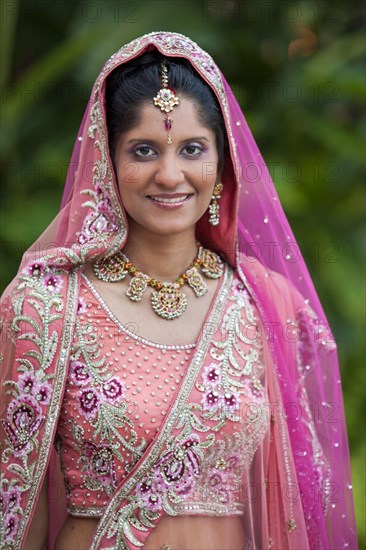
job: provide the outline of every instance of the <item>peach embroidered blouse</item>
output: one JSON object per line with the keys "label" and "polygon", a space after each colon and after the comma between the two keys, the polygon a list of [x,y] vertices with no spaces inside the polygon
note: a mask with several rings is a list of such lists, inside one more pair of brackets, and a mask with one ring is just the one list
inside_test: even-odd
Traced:
{"label": "peach embroidered blouse", "polygon": [[[118,321],[86,277],[82,276],[78,313],[67,382],[58,427],[56,444],[60,456],[67,490],[68,510],[71,515],[83,517],[100,517],[115,489],[134,468],[158,434],[168,412],[184,394],[186,401],[184,412],[174,430],[175,437],[166,442],[166,449],[153,464],[149,474],[136,485],[136,497],[144,508],[152,512],[161,508],[163,502],[169,503],[174,514],[229,515],[242,514],[244,509],[243,495],[239,488],[268,429],[269,421],[268,409],[264,405],[267,400],[265,368],[263,361],[261,332],[258,327],[256,311],[242,283],[227,266],[214,301],[214,323],[209,322],[210,334],[202,332],[196,344],[180,345],[162,345],[146,340]],[[198,375],[192,379],[192,363],[199,360]]]}

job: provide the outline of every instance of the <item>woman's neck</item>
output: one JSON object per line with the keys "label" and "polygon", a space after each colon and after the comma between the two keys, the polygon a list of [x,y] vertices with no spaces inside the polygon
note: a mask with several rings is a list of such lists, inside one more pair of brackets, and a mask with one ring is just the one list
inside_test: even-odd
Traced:
{"label": "woman's neck", "polygon": [[135,267],[140,271],[151,277],[161,281],[173,281],[184,273],[194,259],[197,253],[197,245],[195,239],[194,233],[173,235],[157,235],[133,232],[129,235],[123,251]]}

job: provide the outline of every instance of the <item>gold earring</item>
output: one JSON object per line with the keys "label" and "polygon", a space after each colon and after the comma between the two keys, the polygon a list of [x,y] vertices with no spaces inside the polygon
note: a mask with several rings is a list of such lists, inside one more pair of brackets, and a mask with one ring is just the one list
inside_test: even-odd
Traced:
{"label": "gold earring", "polygon": [[223,188],[223,184],[221,183],[217,183],[214,188],[213,193],[213,195],[211,201],[209,205],[209,222],[212,226],[216,226],[219,225],[220,218],[219,213],[219,205],[218,201],[221,197],[220,193],[222,192]]}

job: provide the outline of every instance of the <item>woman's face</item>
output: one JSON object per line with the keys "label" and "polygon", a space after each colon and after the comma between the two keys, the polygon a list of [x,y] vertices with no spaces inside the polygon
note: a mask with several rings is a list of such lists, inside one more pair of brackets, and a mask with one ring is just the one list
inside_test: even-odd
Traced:
{"label": "woman's face", "polygon": [[218,158],[214,132],[202,125],[197,115],[195,105],[191,100],[181,97],[179,105],[169,114],[173,121],[171,130],[172,144],[167,144],[167,132],[164,125],[164,115],[154,104],[141,106],[139,121],[136,126],[121,135],[117,143],[115,155],[115,162],[118,185],[123,203],[129,219],[130,232],[143,230],[160,236],[184,233],[190,234],[194,233],[196,223],[208,208],[215,184],[218,180],[217,166]]}

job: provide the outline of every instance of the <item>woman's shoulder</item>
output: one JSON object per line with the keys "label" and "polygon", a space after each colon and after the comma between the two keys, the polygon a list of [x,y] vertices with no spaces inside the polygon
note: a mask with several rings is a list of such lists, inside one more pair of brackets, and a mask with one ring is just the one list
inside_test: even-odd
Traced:
{"label": "woman's shoulder", "polygon": [[[278,316],[284,319],[296,319],[305,311],[307,316],[311,316],[315,319],[316,315],[309,305],[309,299],[297,288],[292,280],[283,274],[269,268],[258,260],[241,254],[237,269],[238,274],[253,296],[259,296],[263,303],[272,310],[276,310]],[[325,319],[319,303],[320,316]]]}
{"label": "woman's shoulder", "polygon": [[244,255],[240,252],[237,270],[239,277],[246,279],[247,278],[255,285],[265,289],[269,292],[279,293],[283,296],[287,298],[295,299],[301,295],[288,278],[284,275],[266,266],[256,258]]}
{"label": "woman's shoulder", "polygon": [[[275,311],[279,318],[282,319],[284,326],[288,325],[302,327],[303,333],[305,328],[308,333],[316,336],[317,340],[326,351],[332,351],[336,348],[334,339],[319,301],[314,299],[314,294],[312,294],[314,300],[311,300],[300,291],[289,278],[282,274],[270,269],[257,260],[241,255],[238,267],[239,274],[249,287],[254,284],[257,291],[255,294],[261,296],[262,301],[271,312]],[[311,296],[311,289],[308,289]]]}

